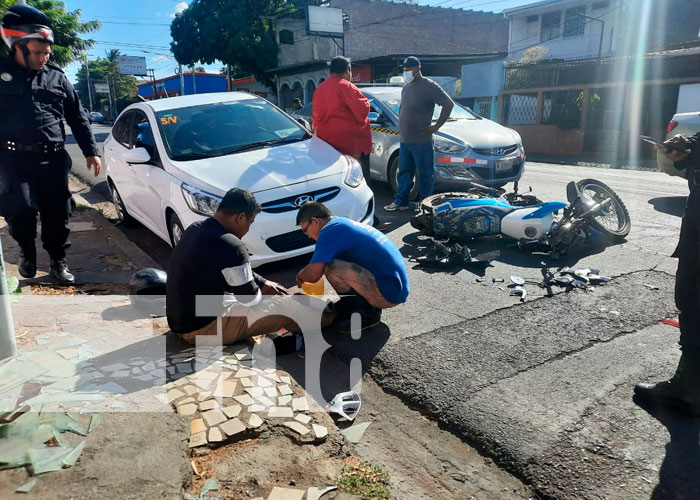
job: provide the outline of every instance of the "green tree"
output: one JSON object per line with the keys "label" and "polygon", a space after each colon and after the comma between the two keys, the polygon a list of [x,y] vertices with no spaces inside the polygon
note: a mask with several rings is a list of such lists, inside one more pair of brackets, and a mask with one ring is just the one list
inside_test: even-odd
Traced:
{"label": "green tree", "polygon": [[[119,50],[113,49],[106,51],[106,57],[89,62],[90,82],[109,82],[111,88],[116,98],[117,113],[125,107],[132,102],[137,94],[137,78],[131,75],[125,75],[119,74],[117,60],[120,54]],[[88,98],[87,76],[84,62],[77,72],[77,79],[75,87],[81,97],[83,104],[87,107],[89,103]],[[109,98],[107,94],[97,94],[93,93],[93,101],[95,105],[95,109],[102,109],[109,104]]]}
{"label": "green tree", "polygon": [[[80,9],[72,11],[66,11],[65,2],[58,0],[28,0],[27,4],[32,6],[44,12],[51,20],[54,33],[53,60],[56,64],[62,67],[79,58],[82,52],[93,46],[95,42],[91,39],[82,39],[79,35],[93,32],[100,28],[101,24],[97,20],[82,22],[80,18],[82,13]],[[0,0],[0,13],[4,14],[9,7],[17,3],[16,0]],[[0,48],[0,55],[4,56],[8,52],[4,42]]]}
{"label": "green tree", "polygon": [[276,66],[279,49],[276,38],[275,19],[282,16],[298,16],[306,5],[320,3],[314,0],[193,0],[188,8],[176,16],[171,25],[172,44],[171,49],[178,63],[185,65],[197,63],[213,64],[217,61],[239,67],[243,73],[253,75],[259,80],[272,86],[272,78],[264,72]]}

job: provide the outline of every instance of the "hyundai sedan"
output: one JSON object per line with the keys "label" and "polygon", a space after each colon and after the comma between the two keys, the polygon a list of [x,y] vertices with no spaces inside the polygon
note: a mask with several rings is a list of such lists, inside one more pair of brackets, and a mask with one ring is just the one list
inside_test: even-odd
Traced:
{"label": "hyundai sedan", "polygon": [[226,191],[234,187],[246,188],[253,192],[262,208],[249,232],[243,239],[247,246],[254,266],[311,252],[314,244],[295,224],[296,212],[304,202],[311,200],[322,202],[338,215],[371,224],[374,216],[374,196],[364,181],[359,163],[353,158],[342,154],[323,141],[311,135],[291,117],[267,101],[252,94],[233,92],[185,96],[132,104],[121,113],[104,145],[104,159],[109,187],[119,218],[126,223],[136,220],[174,247],[189,224],[213,214]]}

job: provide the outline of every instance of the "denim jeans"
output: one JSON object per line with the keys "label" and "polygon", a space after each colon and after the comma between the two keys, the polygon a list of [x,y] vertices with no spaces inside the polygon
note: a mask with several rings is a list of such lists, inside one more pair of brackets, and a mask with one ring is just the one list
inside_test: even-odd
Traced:
{"label": "denim jeans", "polygon": [[420,198],[422,199],[432,194],[434,186],[434,164],[433,143],[431,141],[424,143],[400,143],[398,174],[398,191],[394,197],[394,203],[404,206],[408,205],[409,197],[410,192],[413,186],[413,180],[416,170],[418,171],[418,185]]}

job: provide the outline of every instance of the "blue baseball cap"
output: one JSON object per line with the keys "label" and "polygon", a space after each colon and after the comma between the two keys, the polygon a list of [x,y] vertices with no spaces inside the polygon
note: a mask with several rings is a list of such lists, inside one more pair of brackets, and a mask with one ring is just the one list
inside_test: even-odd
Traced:
{"label": "blue baseball cap", "polygon": [[417,57],[413,56],[410,56],[405,58],[401,65],[403,67],[421,67],[421,65],[420,61]]}

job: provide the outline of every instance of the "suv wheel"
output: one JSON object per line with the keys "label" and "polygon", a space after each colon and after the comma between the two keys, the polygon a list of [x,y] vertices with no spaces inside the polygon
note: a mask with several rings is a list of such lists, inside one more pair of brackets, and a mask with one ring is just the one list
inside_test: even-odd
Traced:
{"label": "suv wheel", "polygon": [[[398,154],[390,161],[389,172],[389,182],[392,189],[394,193],[398,193],[398,174],[399,156]],[[418,174],[416,170],[416,175],[414,176],[412,189],[409,194],[409,201],[417,200],[418,196]]]}

